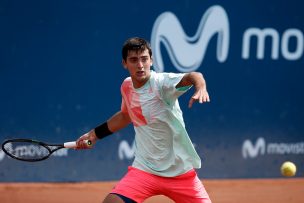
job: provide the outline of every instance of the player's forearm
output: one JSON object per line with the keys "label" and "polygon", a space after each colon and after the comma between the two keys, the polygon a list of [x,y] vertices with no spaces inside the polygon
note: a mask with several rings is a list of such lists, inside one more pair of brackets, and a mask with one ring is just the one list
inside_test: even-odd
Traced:
{"label": "player's forearm", "polygon": [[204,78],[202,74],[198,72],[191,72],[193,73],[189,73],[189,79],[193,85],[196,89],[206,89],[206,83]]}
{"label": "player's forearm", "polygon": [[111,132],[115,132],[120,130],[121,129],[122,129],[131,123],[131,121],[128,115],[128,114],[123,113],[120,111],[115,114],[107,121],[109,129]]}
{"label": "player's forearm", "polygon": [[120,111],[115,114],[108,120],[100,125],[93,129],[90,133],[92,133],[96,138],[101,139],[108,136],[117,131],[125,127],[129,124],[131,123],[131,121],[128,115],[123,113]]}
{"label": "player's forearm", "polygon": [[188,86],[192,85],[197,89],[206,89],[206,84],[205,80],[203,76],[200,72],[189,72],[191,73],[186,73],[181,81],[177,86],[177,87]]}

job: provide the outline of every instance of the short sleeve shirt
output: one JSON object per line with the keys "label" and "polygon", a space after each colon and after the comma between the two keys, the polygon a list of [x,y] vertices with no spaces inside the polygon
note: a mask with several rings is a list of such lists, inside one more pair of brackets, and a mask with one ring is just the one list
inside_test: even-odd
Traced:
{"label": "short sleeve shirt", "polygon": [[130,77],[125,79],[121,87],[122,99],[121,111],[128,114],[134,126],[135,134],[135,158],[132,166],[137,168],[156,175],[167,177],[172,177],[183,174],[192,169],[201,167],[201,161],[187,133],[181,111],[177,98],[187,91],[191,86],[184,88],[176,88],[176,85],[180,82],[185,73],[157,73],[152,70],[150,79],[141,87],[136,89],[134,88]]}

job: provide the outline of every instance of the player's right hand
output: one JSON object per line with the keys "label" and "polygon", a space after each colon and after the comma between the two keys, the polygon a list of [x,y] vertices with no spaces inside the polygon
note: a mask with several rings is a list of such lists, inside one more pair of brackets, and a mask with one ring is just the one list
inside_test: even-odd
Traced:
{"label": "player's right hand", "polygon": [[[78,138],[76,142],[76,149],[91,149],[95,143],[96,143],[98,139],[95,134],[94,130],[92,130],[87,133],[86,133]],[[87,140],[91,141],[91,145],[88,145],[87,141],[89,141]]]}
{"label": "player's right hand", "polygon": [[200,103],[210,102],[209,94],[208,93],[206,89],[205,88],[201,88],[197,90],[196,90],[194,94],[191,98],[189,102],[189,103],[188,107],[191,108],[194,102],[197,101]]}

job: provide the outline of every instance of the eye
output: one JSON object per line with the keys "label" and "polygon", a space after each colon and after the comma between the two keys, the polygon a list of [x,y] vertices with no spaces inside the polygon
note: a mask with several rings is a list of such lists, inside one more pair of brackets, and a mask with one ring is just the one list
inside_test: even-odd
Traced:
{"label": "eye", "polygon": [[129,61],[132,63],[136,63],[137,62],[137,58],[129,58]]}
{"label": "eye", "polygon": [[144,63],[146,63],[148,61],[148,57],[144,57],[140,60]]}

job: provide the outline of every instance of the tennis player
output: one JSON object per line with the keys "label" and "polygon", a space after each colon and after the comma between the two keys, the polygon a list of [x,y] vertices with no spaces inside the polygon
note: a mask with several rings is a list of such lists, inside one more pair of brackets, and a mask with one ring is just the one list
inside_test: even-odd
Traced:
{"label": "tennis player", "polygon": [[121,109],[104,123],[81,136],[77,141],[77,149],[89,148],[82,140],[91,140],[94,144],[98,140],[118,131],[131,123],[134,125],[135,135],[135,159],[125,175],[105,199],[103,203],[129,203],[142,202],[148,198],[155,195],[164,195],[179,203],[212,203],[202,183],[198,178],[195,168],[201,168],[201,161],[187,133],[178,101],[178,97],[194,86],[194,93],[189,102],[189,107],[192,107],[193,103],[197,101],[200,103],[209,102],[209,96],[206,88],[206,84],[202,74],[198,72],[182,73],[157,73],[151,70],[153,60],[151,47],[147,41],[141,38],[134,37],[127,40],[124,44],[122,50],[122,63],[125,69],[129,72],[130,76],[124,80],[121,86],[121,90],[122,100]]}

